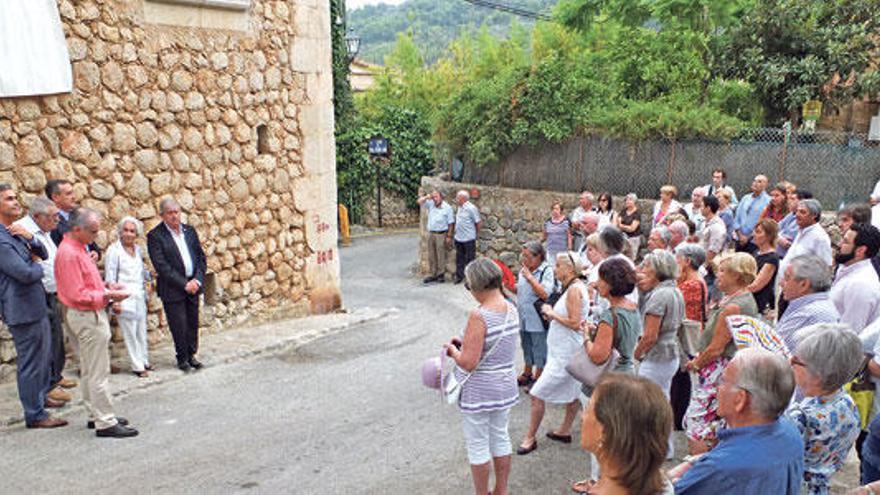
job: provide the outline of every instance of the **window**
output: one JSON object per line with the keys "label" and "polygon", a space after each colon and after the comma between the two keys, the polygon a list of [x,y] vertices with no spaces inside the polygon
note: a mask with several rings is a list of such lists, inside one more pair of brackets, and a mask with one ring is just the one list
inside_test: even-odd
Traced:
{"label": "window", "polygon": [[197,28],[247,31],[249,27],[249,11],[253,0],[144,0],[144,19],[149,23]]}

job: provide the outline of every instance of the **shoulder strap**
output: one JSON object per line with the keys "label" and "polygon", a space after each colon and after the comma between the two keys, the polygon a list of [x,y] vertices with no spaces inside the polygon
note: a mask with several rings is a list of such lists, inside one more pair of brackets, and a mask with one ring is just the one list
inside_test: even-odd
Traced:
{"label": "shoulder strap", "polygon": [[[475,372],[479,370],[480,367],[487,358],[493,353],[500,343],[503,337],[503,333],[496,341],[486,354],[481,358],[474,370],[467,374],[464,378],[460,383],[460,386],[463,386]],[[507,308],[505,320],[503,324],[506,328],[510,321],[512,312],[511,309],[511,305],[507,302]],[[487,335],[488,333],[488,325],[487,327]]]}
{"label": "shoulder strap", "polygon": [[705,313],[708,302],[705,292],[705,282],[700,281],[699,285],[700,289],[700,303],[702,322],[706,322],[706,315]]}

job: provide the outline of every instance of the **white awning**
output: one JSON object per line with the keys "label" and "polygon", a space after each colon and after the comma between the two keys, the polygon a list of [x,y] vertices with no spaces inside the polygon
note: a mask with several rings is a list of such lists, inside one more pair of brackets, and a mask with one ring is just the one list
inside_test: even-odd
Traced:
{"label": "white awning", "polygon": [[0,0],[0,97],[26,96],[72,92],[72,74],[68,51],[60,20],[56,0]]}

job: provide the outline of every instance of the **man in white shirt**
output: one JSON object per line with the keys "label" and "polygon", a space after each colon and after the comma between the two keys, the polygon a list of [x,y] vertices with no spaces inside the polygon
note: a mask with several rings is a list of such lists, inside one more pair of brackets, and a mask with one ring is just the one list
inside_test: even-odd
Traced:
{"label": "man in white shirt", "polygon": [[587,191],[583,191],[579,198],[579,206],[573,209],[570,215],[570,219],[573,227],[573,251],[580,251],[586,239],[582,223],[589,212],[594,212],[597,210],[593,205],[594,198],[593,194]]}
{"label": "man in white shirt", "polygon": [[455,221],[455,215],[451,206],[445,201],[439,191],[435,190],[429,194],[417,199],[418,204],[427,209],[426,229],[428,230],[428,252],[429,276],[422,281],[426,284],[433,282],[444,283],[446,267],[446,251],[452,247],[453,232]]}
{"label": "man in white shirt", "polygon": [[714,196],[719,189],[727,190],[731,196],[730,204],[729,205],[731,209],[735,209],[738,203],[738,200],[735,191],[725,183],[727,178],[725,170],[721,168],[715,168],[712,173],[712,182],[705,187],[706,196]]}
{"label": "man in white shirt", "polygon": [[54,274],[54,263],[57,247],[51,236],[52,231],[57,227],[59,210],[54,202],[45,197],[37,196],[31,202],[28,209],[28,215],[13,223],[20,225],[33,235],[35,239],[39,240],[47,250],[48,258],[39,262],[43,267],[43,273],[42,284],[45,292],[50,328],[50,390],[47,396],[55,401],[68,402],[72,400],[72,396],[62,389],[76,386],[76,382],[62,376],[65,364],[64,333],[62,323],[61,307],[58,302],[56,284]]}
{"label": "man in white shirt", "polygon": [[695,224],[695,233],[699,236],[703,228],[705,219],[702,213],[703,204],[703,200],[706,195],[706,187],[697,187],[692,192],[691,199],[691,203],[686,204],[683,208],[688,217]]}
{"label": "man in white shirt", "polygon": [[454,240],[456,252],[456,265],[455,284],[461,283],[464,279],[464,270],[467,264],[476,258],[476,242],[478,238],[481,226],[481,217],[478,208],[469,201],[470,195],[466,190],[460,190],[455,197],[458,207],[455,218],[454,231]]}
{"label": "man in white shirt", "polygon": [[806,254],[812,254],[819,257],[830,267],[832,263],[832,253],[830,239],[823,227],[819,224],[822,208],[818,200],[810,198],[799,201],[795,213],[795,217],[798,228],[798,232],[791,244],[786,255],[780,263],[777,280],[784,274],[788,261],[798,256]]}
{"label": "man in white shirt", "polygon": [[849,325],[853,331],[859,333],[880,316],[880,281],[870,259],[875,256],[880,248],[880,230],[871,225],[861,224],[854,224],[843,236],[838,254],[834,257],[838,268],[829,296],[840,314],[840,321]]}

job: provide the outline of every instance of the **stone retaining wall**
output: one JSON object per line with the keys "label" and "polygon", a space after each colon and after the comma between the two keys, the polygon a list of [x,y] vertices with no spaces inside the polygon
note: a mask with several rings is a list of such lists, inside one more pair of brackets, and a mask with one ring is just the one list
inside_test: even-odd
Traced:
{"label": "stone retaining wall", "polygon": [[[383,227],[392,228],[413,227],[418,225],[420,217],[419,209],[409,206],[404,199],[394,192],[382,190],[382,221]],[[367,227],[378,227],[378,213],[376,197],[372,196],[367,199],[364,205],[364,215],[360,222]]]}
{"label": "stone retaining wall", "polygon": [[[336,250],[336,199],[329,5],[317,0],[253,0],[247,12],[212,11],[207,7],[139,0],[57,0],[74,76],[74,92],[56,95],[0,99],[0,181],[13,184],[24,202],[41,193],[48,179],[71,179],[79,203],[99,211],[105,218],[97,241],[103,248],[115,239],[115,224],[124,215],[135,215],[150,229],[160,221],[157,210],[160,197],[173,194],[183,207],[185,221],[197,228],[206,253],[209,273],[202,322],[209,331],[255,319],[331,311],[340,306],[338,254]],[[150,342],[165,338],[164,319],[158,298],[150,297]],[[0,366],[11,363],[15,353],[7,334],[0,335]]]}
{"label": "stone retaining wall", "polygon": [[[496,187],[445,181],[434,177],[422,177],[420,194],[425,194],[435,189],[441,192],[447,200],[454,198],[457,191],[463,189],[471,191],[473,203],[479,207],[483,222],[477,245],[477,252],[481,255],[500,260],[512,268],[517,268],[522,244],[529,240],[540,240],[543,224],[549,217],[552,203],[558,200],[562,201],[566,214],[578,205],[579,194]],[[420,225],[421,229],[419,249],[419,272],[426,275],[428,271],[426,222],[427,214],[422,212]],[[642,217],[643,234],[648,232],[655,199],[640,199],[637,204]],[[833,240],[840,238],[833,212],[826,212],[823,216],[822,223]],[[454,250],[450,252],[447,268],[449,274],[455,273]],[[623,205],[623,197],[614,197],[614,209],[619,210]]]}

